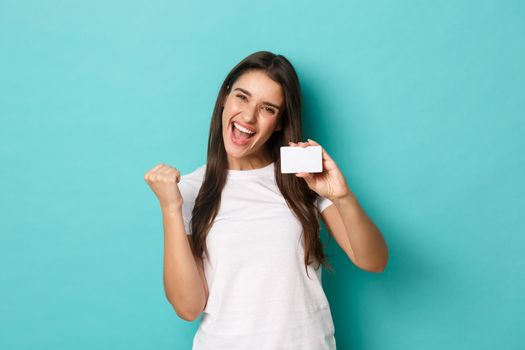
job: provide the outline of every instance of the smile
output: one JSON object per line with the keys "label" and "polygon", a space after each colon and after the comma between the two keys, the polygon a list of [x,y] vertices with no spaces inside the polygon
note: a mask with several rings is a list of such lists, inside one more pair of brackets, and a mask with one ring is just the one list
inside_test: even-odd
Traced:
{"label": "smile", "polygon": [[247,145],[256,133],[245,128],[233,121],[230,134],[231,135],[231,139],[233,143],[239,146],[243,146]]}

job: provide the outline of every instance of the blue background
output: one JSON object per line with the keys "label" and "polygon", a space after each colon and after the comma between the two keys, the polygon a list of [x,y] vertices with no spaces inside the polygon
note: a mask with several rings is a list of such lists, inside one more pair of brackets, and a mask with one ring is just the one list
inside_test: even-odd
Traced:
{"label": "blue background", "polygon": [[143,178],[144,173],[159,162],[165,162],[187,173],[204,163],[210,117],[220,84],[233,65],[254,51],[268,50],[285,55],[297,68],[304,94],[305,135],[319,142],[337,162],[365,210],[382,231],[390,248],[390,261],[384,274],[367,273],[353,266],[332,238],[326,246],[336,273],[323,273],[323,281],[334,317],[338,349],[478,349],[524,349],[525,339],[517,333],[525,328],[524,230],[525,126],[525,3],[521,1],[428,1],[254,2],[84,1],[3,1],[0,5],[0,213],[1,217],[0,272],[0,349],[189,349],[199,321],[188,323],[177,316],[165,298],[162,283],[163,235],[159,205]]}

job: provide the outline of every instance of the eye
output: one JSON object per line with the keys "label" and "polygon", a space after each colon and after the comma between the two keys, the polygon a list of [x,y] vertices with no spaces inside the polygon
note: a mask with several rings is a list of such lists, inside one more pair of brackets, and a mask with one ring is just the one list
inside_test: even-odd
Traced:
{"label": "eye", "polygon": [[274,109],[269,107],[265,107],[265,110],[271,113],[271,114],[275,114],[275,110]]}
{"label": "eye", "polygon": [[235,95],[241,99],[241,100],[245,100],[247,98],[245,96],[241,94],[240,94]]}

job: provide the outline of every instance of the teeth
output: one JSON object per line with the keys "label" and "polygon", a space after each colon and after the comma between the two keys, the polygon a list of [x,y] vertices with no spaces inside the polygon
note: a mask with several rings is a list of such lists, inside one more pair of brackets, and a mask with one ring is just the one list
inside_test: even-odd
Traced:
{"label": "teeth", "polygon": [[256,133],[249,130],[234,122],[235,123],[233,123],[235,127],[244,132],[249,134],[253,134]]}

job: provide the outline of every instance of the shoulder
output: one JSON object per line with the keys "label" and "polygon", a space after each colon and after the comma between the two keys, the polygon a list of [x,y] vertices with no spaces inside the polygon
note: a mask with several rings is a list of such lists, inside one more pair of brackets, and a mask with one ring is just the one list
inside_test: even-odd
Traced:
{"label": "shoulder", "polygon": [[181,181],[184,180],[185,182],[192,183],[202,181],[206,168],[206,164],[203,164],[192,171],[188,173],[184,174],[181,175]]}

